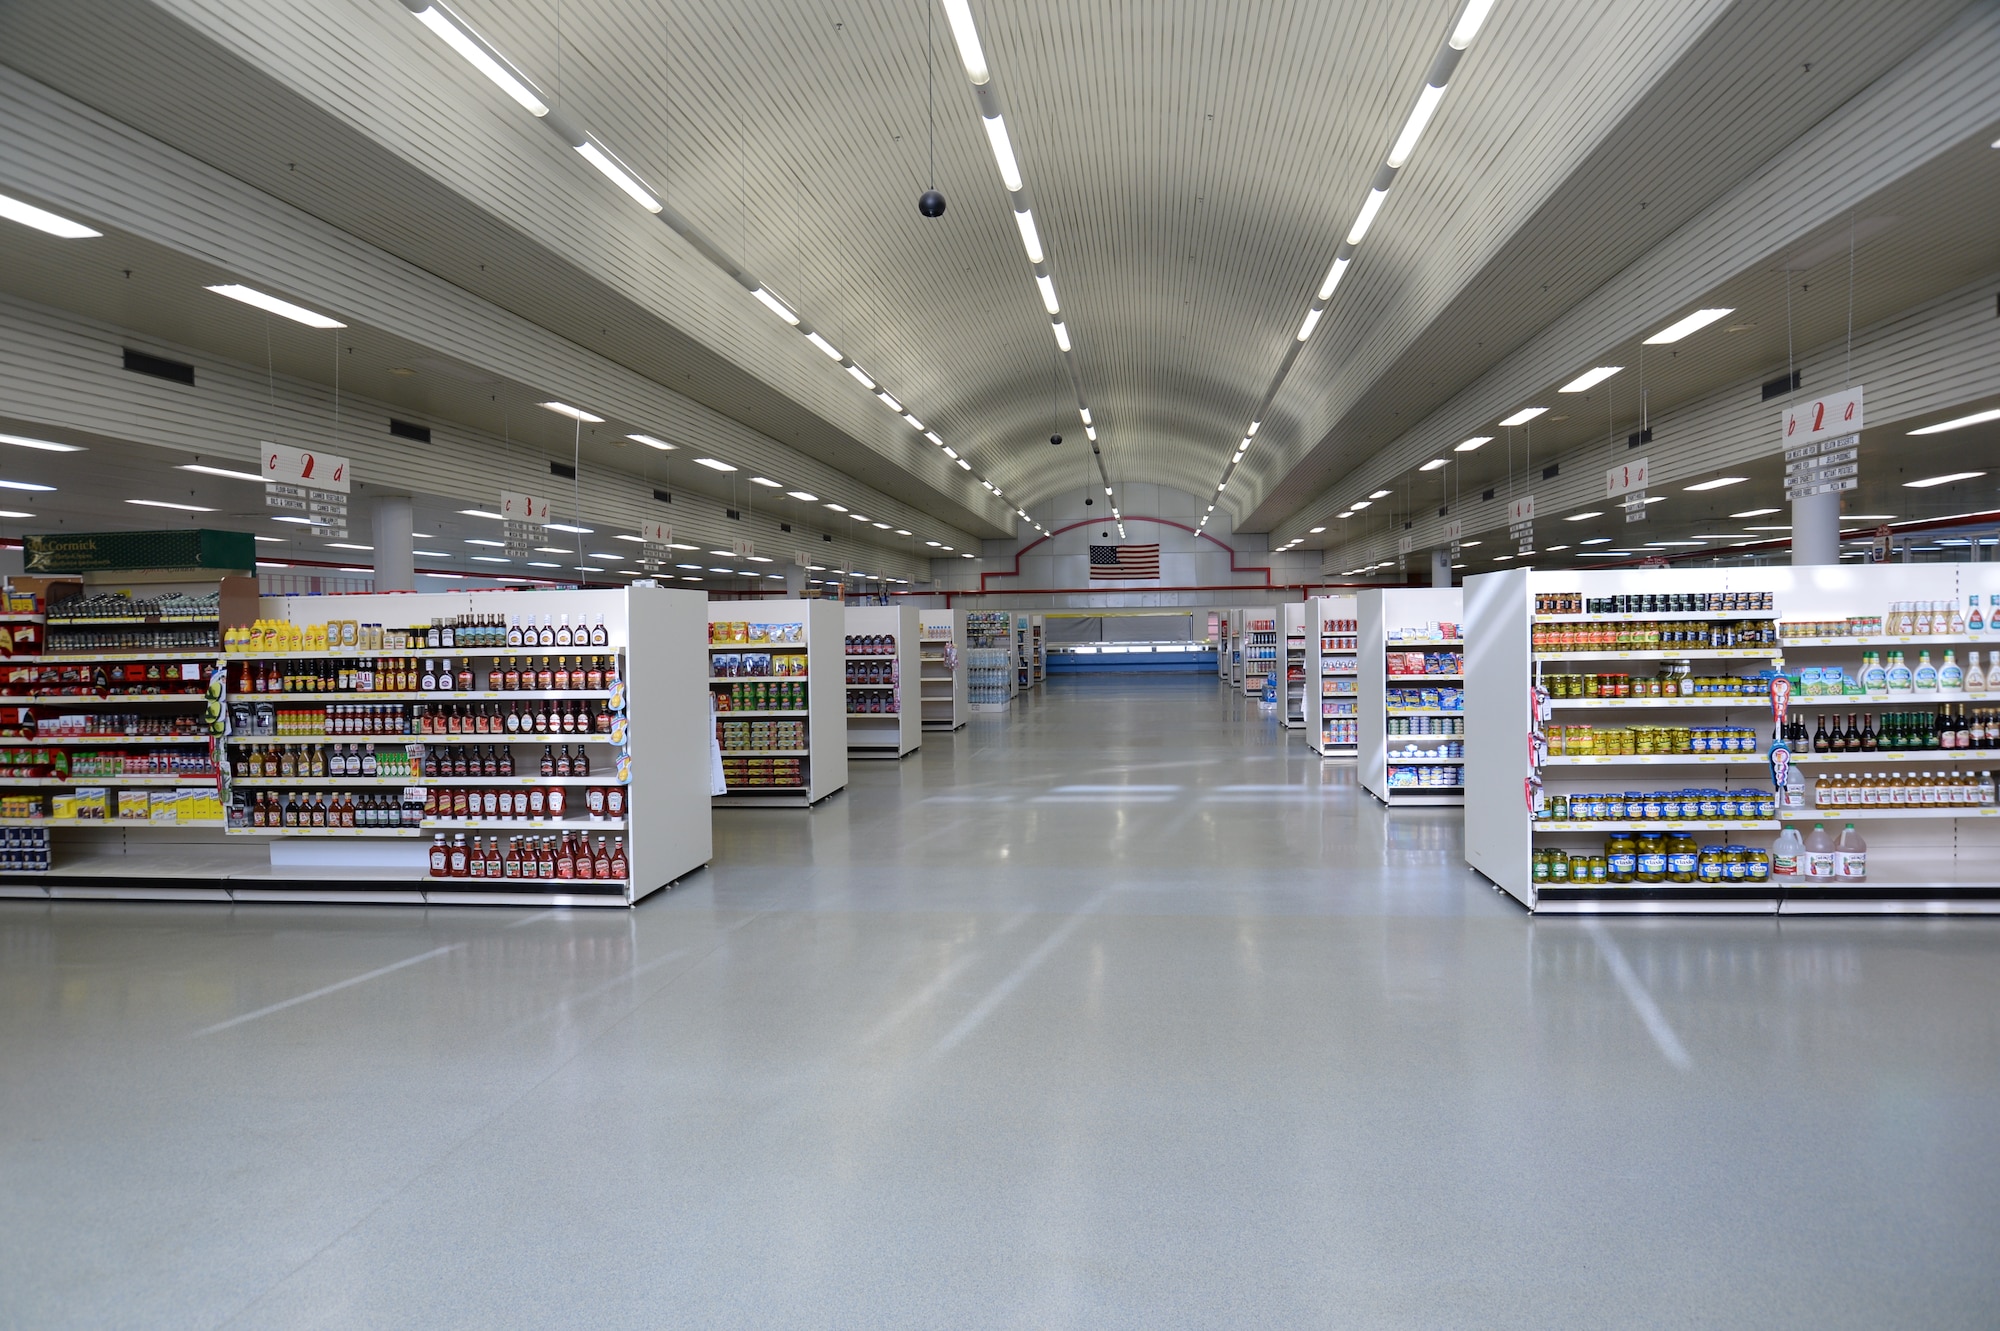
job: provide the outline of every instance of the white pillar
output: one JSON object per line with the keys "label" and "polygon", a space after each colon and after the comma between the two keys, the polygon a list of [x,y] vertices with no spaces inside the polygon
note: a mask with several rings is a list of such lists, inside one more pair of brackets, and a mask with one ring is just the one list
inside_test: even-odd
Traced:
{"label": "white pillar", "polygon": [[1431,553],[1431,583],[1434,588],[1449,588],[1452,584],[1451,556],[1448,549],[1434,549]]}
{"label": "white pillar", "polygon": [[376,591],[414,591],[413,502],[409,496],[381,496],[375,500],[372,513],[372,535]]}
{"label": "white pillar", "polygon": [[1792,561],[1793,566],[1816,565],[1833,565],[1839,563],[1839,493],[1827,493],[1797,498],[1792,501]]}
{"label": "white pillar", "polygon": [[788,596],[795,599],[802,597],[806,590],[806,574],[807,570],[794,562],[786,566],[784,570],[785,589]]}

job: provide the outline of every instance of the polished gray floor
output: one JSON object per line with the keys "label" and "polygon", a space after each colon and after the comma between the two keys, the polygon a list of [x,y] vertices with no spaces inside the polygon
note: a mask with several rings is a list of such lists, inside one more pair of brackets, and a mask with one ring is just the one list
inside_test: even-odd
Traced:
{"label": "polished gray floor", "polygon": [[1064,680],[898,764],[856,763],[851,789],[814,811],[719,814],[717,866],[628,913],[0,903],[0,1327],[1859,1327],[2000,1326],[2000,932],[1982,921],[1532,921],[1462,867],[1455,811],[1384,811],[1251,703],[1200,677]]}

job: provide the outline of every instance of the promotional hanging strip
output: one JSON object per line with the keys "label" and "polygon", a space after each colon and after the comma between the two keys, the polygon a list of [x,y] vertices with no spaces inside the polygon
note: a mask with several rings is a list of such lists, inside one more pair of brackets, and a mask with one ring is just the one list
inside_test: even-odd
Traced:
{"label": "promotional hanging strip", "polygon": [[351,488],[351,468],[349,458],[276,444],[265,441],[262,446],[267,507],[289,510],[306,518],[318,536],[342,539],[348,538],[348,498]]}
{"label": "promotional hanging strip", "polygon": [[1512,501],[1510,508],[1510,521],[1509,534],[1517,541],[1517,555],[1528,555],[1533,553],[1534,496],[1528,495]]}
{"label": "promotional hanging strip", "polygon": [[1626,523],[1632,523],[1646,520],[1647,497],[1646,492],[1649,474],[1648,459],[1641,459],[1607,468],[1605,499],[1620,499]]}
{"label": "promotional hanging strip", "polygon": [[1793,500],[1819,494],[1849,491],[1858,487],[1858,433],[1863,427],[1863,388],[1859,385],[1785,410],[1781,415],[1781,434],[1785,447],[1787,500]]}
{"label": "promotional hanging strip", "polygon": [[1772,711],[1774,720],[1774,739],[1769,752],[1769,759],[1776,797],[1782,804],[1785,800],[1792,756],[1785,738],[1788,719],[1788,707],[1790,680],[1780,672],[1773,676],[1770,686]]}
{"label": "promotional hanging strip", "polygon": [[550,517],[550,500],[519,493],[502,491],[500,498],[500,510],[503,521],[502,539],[508,556],[523,559],[546,541],[544,529]]}

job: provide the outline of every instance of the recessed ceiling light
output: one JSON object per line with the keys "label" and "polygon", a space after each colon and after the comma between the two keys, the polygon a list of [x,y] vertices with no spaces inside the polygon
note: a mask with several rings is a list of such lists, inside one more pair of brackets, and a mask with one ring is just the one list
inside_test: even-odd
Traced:
{"label": "recessed ceiling light", "polygon": [[836,502],[828,501],[823,505],[831,511],[838,513],[845,513],[849,511],[847,507]]}
{"label": "recessed ceiling light", "polygon": [[345,324],[307,308],[240,284],[217,284],[205,288],[211,291],[317,329],[344,329]]}
{"label": "recessed ceiling light", "polygon": [[0,510],[0,518],[17,519],[29,519],[36,516],[30,512],[14,510]]}
{"label": "recessed ceiling light", "polygon": [[504,520],[504,515],[500,513],[476,509],[458,510],[461,515],[497,520]]}
{"label": "recessed ceiling light", "polygon": [[1710,308],[1698,310],[1644,340],[1647,345],[1667,344],[1679,341],[1694,332],[1733,312],[1733,308]]}
{"label": "recessed ceiling light", "polygon": [[1423,472],[1429,472],[1443,467],[1448,464],[1448,458],[1438,458],[1427,462],[1418,469]]}
{"label": "recessed ceiling light", "polygon": [[594,529],[575,525],[551,522],[544,524],[545,529],[570,534],[593,534]]}
{"label": "recessed ceiling light", "polygon": [[866,522],[871,521],[864,515],[850,512],[848,515],[852,521]]}
{"label": "recessed ceiling light", "polygon": [[1393,491],[1386,489],[1379,489],[1368,496],[1370,500],[1377,500],[1389,497]]}
{"label": "recessed ceiling light", "polygon": [[1474,451],[1486,444],[1491,442],[1493,437],[1489,436],[1473,436],[1454,446],[1454,452],[1469,452]]}
{"label": "recessed ceiling light", "polygon": [[1577,393],[1584,392],[1621,371],[1623,366],[1599,366],[1587,371],[1557,390],[1563,393]]}
{"label": "recessed ceiling light", "polygon": [[65,239],[97,238],[103,234],[89,227],[7,195],[0,194],[0,216],[50,235]]}
{"label": "recessed ceiling light", "polygon": [[[0,444],[4,444],[42,451],[59,452],[85,451],[81,446],[29,437],[10,434],[0,434]],[[194,470],[207,470],[209,469],[189,466],[181,469]],[[234,475],[238,473],[216,472],[220,475]],[[262,476],[254,476],[250,479],[262,480]]]}
{"label": "recessed ceiling light", "polygon": [[801,490],[787,491],[787,496],[803,502],[817,502],[818,496],[809,492]]}
{"label": "recessed ceiling light", "polygon": [[1694,492],[1711,490],[1742,482],[1749,478],[1738,476],[1724,476],[1683,487],[1684,491]]}
{"label": "recessed ceiling light", "polygon": [[340,542],[327,542],[328,548],[337,549],[363,551],[371,551],[375,548],[371,545]]}
{"label": "recessed ceiling light", "polygon": [[560,401],[545,401],[537,404],[548,410],[581,422],[592,423],[601,423],[605,418]]}
{"label": "recessed ceiling light", "polygon": [[1351,504],[1351,511],[1356,511],[1364,509],[1370,506],[1372,501],[1368,500],[1356,501]]}
{"label": "recessed ceiling light", "polygon": [[1537,406],[1524,408],[1498,422],[1501,426],[1508,427],[1524,424],[1538,416],[1544,414],[1549,408]]}
{"label": "recessed ceiling light", "polygon": [[927,547],[932,547],[934,548],[939,547],[940,543],[934,540],[927,540],[925,543]]}
{"label": "recessed ceiling light", "polygon": [[721,472],[733,472],[739,469],[735,466],[714,458],[697,458],[693,460],[699,465]]}
{"label": "recessed ceiling light", "polygon": [[675,451],[678,446],[651,435],[634,433],[628,434],[627,439],[642,443],[661,451]]}
{"label": "recessed ceiling light", "polygon": [[1581,541],[1580,544],[1586,546],[1590,546],[1610,543],[1613,538],[1603,537],[1598,538],[1591,538]]}
{"label": "recessed ceiling light", "polygon": [[[123,502],[134,505],[172,509],[181,511],[206,513],[217,511],[210,507],[164,501],[141,499],[128,499]],[[16,483],[11,488],[26,488],[45,489],[53,487],[28,487]]]}
{"label": "recessed ceiling light", "polygon": [[940,548],[947,551],[951,551],[955,548],[948,544],[940,546]]}
{"label": "recessed ceiling light", "polygon": [[1602,511],[1592,510],[1569,515],[1564,519],[1567,521],[1582,521],[1603,516]]}
{"label": "recessed ceiling light", "polygon": [[1336,514],[1336,519],[1345,519],[1353,516],[1353,510],[1350,509]]}
{"label": "recessed ceiling light", "polygon": [[872,526],[878,529],[886,530],[890,530],[890,523],[882,522],[872,522]]}
{"label": "recessed ceiling light", "polygon": [[465,538],[464,543],[478,546],[496,548],[504,548],[505,542],[481,538]]}
{"label": "recessed ceiling light", "polygon": [[448,558],[453,556],[448,552],[437,551],[431,550],[413,550],[412,554],[418,556],[434,558]]}
{"label": "recessed ceiling light", "polygon": [[907,537],[912,535],[913,533],[908,530],[898,528],[900,529],[895,529],[895,534]]}
{"label": "recessed ceiling light", "polygon": [[1928,488],[1953,482],[1981,477],[1985,475],[1985,471],[1966,471],[1944,474],[1904,483],[1904,488]]}
{"label": "recessed ceiling light", "polygon": [[1309,534],[1318,534],[1322,533],[1326,530],[1324,526],[1320,526],[1309,529]]}
{"label": "recessed ceiling light", "polygon": [[1780,511],[1777,507],[1760,508],[1733,513],[1729,515],[1733,518],[1743,519],[1764,516]]}
{"label": "recessed ceiling light", "polygon": [[484,562],[502,564],[511,563],[510,559],[502,557],[479,555],[469,557],[475,562]]}

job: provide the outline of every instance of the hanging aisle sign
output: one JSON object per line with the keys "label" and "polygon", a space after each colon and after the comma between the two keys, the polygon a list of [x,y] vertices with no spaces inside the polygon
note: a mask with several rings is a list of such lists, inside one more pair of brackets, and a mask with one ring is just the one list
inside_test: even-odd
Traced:
{"label": "hanging aisle sign", "polygon": [[262,473],[266,482],[266,505],[305,515],[318,536],[347,538],[348,500],[352,480],[350,460],[346,457],[265,442],[262,446]]}
{"label": "hanging aisle sign", "polygon": [[671,525],[657,522],[641,523],[639,534],[642,544],[640,563],[650,571],[656,571],[663,566],[670,556],[673,538]]}
{"label": "hanging aisle sign", "polygon": [[1787,499],[1794,500],[1815,495],[1854,490],[1858,485],[1858,432],[1864,427],[1863,386],[1858,385],[1785,409],[1781,416],[1781,436],[1785,450]]}
{"label": "hanging aisle sign", "polygon": [[1808,442],[1829,439],[1854,433],[1864,428],[1863,405],[1863,386],[1855,386],[1785,409],[1781,417],[1781,438],[1787,448]]}
{"label": "hanging aisle sign", "polygon": [[1509,533],[1517,542],[1517,555],[1527,555],[1533,553],[1534,496],[1529,495],[1513,500],[1510,506]]}
{"label": "hanging aisle sign", "polygon": [[1460,558],[1460,545],[1462,534],[1462,521],[1457,518],[1453,518],[1445,523],[1444,532],[1444,539],[1448,542],[1451,559],[1455,562]]}
{"label": "hanging aisle sign", "polygon": [[500,510],[503,521],[502,537],[509,556],[523,558],[545,539],[544,528],[550,517],[550,502],[546,499],[515,492],[503,492],[500,497]]}
{"label": "hanging aisle sign", "polygon": [[1631,523],[1645,520],[1647,503],[1646,491],[1649,479],[1649,465],[1646,458],[1639,459],[1611,467],[1606,472],[1606,499],[1620,498],[1626,522]]}

